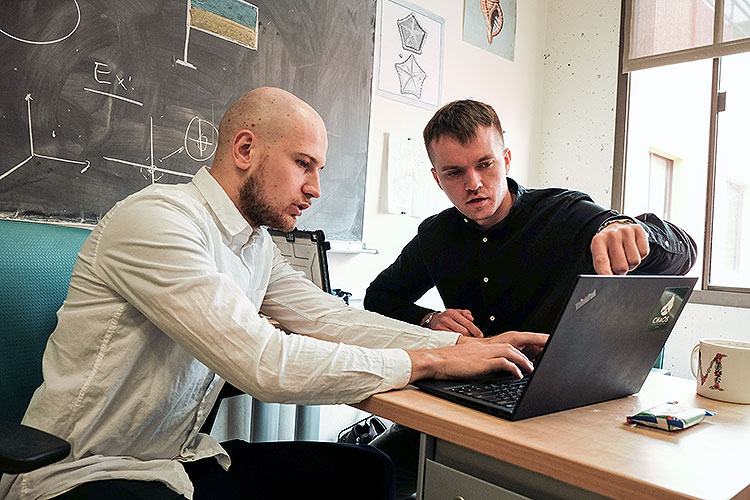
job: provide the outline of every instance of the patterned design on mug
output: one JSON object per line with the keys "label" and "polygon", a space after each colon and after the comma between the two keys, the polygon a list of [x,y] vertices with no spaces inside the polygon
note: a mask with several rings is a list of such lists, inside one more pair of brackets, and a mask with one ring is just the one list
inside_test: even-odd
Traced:
{"label": "patterned design on mug", "polygon": [[701,353],[699,350],[698,355],[698,370],[701,381],[701,385],[704,385],[712,368],[714,369],[714,381],[713,385],[709,386],[709,389],[723,391],[724,389],[720,387],[722,372],[722,359],[728,355],[721,353],[717,353],[707,368],[705,375],[703,373],[702,366]]}

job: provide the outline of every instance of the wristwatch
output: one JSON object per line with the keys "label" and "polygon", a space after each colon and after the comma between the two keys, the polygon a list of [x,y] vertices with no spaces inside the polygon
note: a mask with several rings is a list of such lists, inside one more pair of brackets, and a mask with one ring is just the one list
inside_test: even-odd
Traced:
{"label": "wristwatch", "polygon": [[420,325],[421,326],[425,327],[429,327],[429,325],[434,316],[439,313],[436,311],[431,311],[425,318]]}
{"label": "wristwatch", "polygon": [[637,224],[637,221],[631,217],[627,216],[616,216],[606,220],[606,221],[601,224],[597,230],[596,234],[598,234],[606,227],[613,224]]}

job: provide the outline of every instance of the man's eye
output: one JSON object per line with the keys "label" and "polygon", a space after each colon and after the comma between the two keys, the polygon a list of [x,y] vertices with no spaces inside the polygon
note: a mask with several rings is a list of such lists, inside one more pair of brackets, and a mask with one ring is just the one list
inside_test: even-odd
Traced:
{"label": "man's eye", "polygon": [[309,163],[307,161],[301,160],[297,160],[298,165],[306,169],[309,167]]}
{"label": "man's eye", "polygon": [[480,164],[480,167],[484,168],[488,168],[492,166],[494,162],[491,159]]}
{"label": "man's eye", "polygon": [[459,175],[459,171],[449,171],[445,173],[446,177],[454,177]]}

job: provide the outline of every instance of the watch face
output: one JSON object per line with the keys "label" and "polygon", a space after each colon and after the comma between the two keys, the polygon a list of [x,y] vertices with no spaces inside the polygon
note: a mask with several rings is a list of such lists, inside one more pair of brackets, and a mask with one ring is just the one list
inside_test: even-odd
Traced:
{"label": "watch face", "polygon": [[422,323],[421,326],[428,326],[433,318],[437,313],[436,312],[433,312],[429,313]]}

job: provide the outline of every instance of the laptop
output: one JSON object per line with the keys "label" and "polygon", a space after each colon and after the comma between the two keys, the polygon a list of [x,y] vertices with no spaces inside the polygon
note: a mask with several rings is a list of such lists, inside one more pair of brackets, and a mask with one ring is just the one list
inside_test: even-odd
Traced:
{"label": "laptop", "polygon": [[311,231],[295,229],[289,233],[274,229],[268,229],[273,241],[291,266],[296,270],[304,272],[305,276],[323,290],[330,293],[331,291],[327,259],[327,252],[330,248],[330,243],[325,240],[325,236],[322,230]]}
{"label": "laptop", "polygon": [[579,275],[564,308],[561,312],[548,342],[534,361],[535,370],[520,380],[504,371],[469,380],[443,380],[425,379],[413,382],[419,389],[450,401],[510,420],[518,420],[610,400],[638,392],[649,374],[691,293],[698,278],[678,276],[613,276]]}

